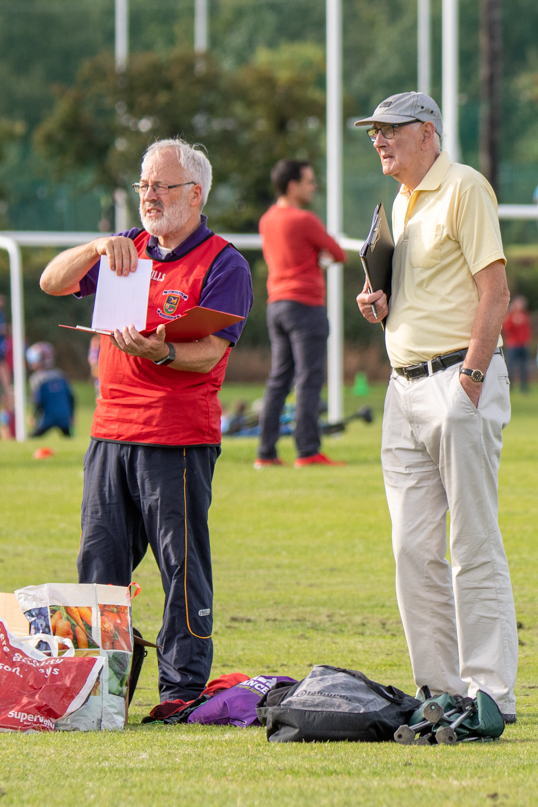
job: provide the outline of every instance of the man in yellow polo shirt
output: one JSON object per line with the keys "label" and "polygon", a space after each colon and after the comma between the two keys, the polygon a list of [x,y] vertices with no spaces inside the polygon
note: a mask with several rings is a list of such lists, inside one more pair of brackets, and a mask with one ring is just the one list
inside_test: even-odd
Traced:
{"label": "man in yellow polo shirt", "polygon": [[[514,689],[517,667],[518,640],[510,576],[499,528],[497,482],[503,430],[510,417],[508,373],[501,350],[500,330],[509,299],[495,194],[485,178],[472,168],[451,162],[448,152],[441,151],[442,119],[437,103],[424,94],[409,92],[389,97],[378,106],[372,116],[355,124],[368,127],[368,134],[381,159],[383,174],[393,176],[401,185],[393,207],[394,256],[391,300],[381,292],[370,294],[366,287],[357,299],[362,315],[373,323],[386,317],[386,346],[393,369],[385,404],[382,445],[384,481],[393,528],[397,596],[416,683],[437,692],[475,696],[479,688],[494,698],[508,724],[516,721]],[[450,550],[452,569],[447,560],[446,512],[450,510]]]}

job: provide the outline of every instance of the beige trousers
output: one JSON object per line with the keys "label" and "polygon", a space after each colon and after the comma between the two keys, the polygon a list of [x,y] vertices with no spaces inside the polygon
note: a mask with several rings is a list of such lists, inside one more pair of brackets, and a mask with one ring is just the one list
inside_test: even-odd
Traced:
{"label": "beige trousers", "polygon": [[[473,696],[479,688],[494,698],[503,713],[515,713],[514,687],[517,668],[518,639],[510,577],[498,523],[497,483],[503,429],[510,419],[509,381],[503,356],[495,354],[487,371],[477,411],[459,382],[459,364],[412,382],[393,373],[387,393],[383,423],[382,462],[387,498],[392,521],[397,597],[417,686],[428,685],[434,694],[445,691]],[[447,509],[450,513],[450,552],[452,567],[447,560]]]}

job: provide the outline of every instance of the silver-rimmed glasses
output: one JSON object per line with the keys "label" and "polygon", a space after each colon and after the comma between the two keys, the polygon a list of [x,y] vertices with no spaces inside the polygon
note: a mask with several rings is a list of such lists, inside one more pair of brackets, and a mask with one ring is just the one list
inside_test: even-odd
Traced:
{"label": "silver-rimmed glasses", "polygon": [[182,187],[188,185],[196,185],[197,183],[193,181],[189,181],[183,183],[171,185],[160,183],[147,183],[143,182],[139,183],[133,183],[132,186],[137,194],[145,196],[150,188],[156,195],[162,196],[167,194],[172,189]]}

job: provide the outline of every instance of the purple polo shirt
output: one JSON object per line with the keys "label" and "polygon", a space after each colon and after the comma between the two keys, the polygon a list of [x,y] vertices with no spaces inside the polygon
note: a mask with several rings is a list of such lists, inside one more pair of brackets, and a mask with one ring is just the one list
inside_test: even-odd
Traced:
{"label": "purple polo shirt", "polygon": [[[199,306],[243,316],[244,320],[214,334],[227,340],[233,345],[237,343],[253,303],[252,283],[249,265],[243,256],[234,248],[227,248],[218,255],[210,269],[200,296]],[[150,236],[146,251],[149,258],[164,263],[180,259],[212,234],[207,225],[207,217],[202,214],[200,226],[175,249],[163,258],[159,250],[158,237]],[[99,271],[98,261],[80,281],[80,291],[75,295],[81,298],[95,293]],[[127,237],[133,240],[142,232],[142,228],[134,228],[129,231],[115,234]]]}

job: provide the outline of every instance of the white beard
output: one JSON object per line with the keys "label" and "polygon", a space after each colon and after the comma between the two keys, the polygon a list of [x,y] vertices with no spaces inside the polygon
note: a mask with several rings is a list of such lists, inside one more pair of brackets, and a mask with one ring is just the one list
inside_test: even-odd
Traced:
{"label": "white beard", "polygon": [[[163,237],[180,229],[189,219],[191,212],[190,207],[186,204],[186,200],[180,199],[166,208],[159,206],[162,211],[162,215],[160,219],[147,218],[143,212],[143,207],[144,203],[141,200],[139,211],[141,221],[145,230],[151,235],[158,237]],[[151,203],[151,206],[156,206],[156,203]]]}

